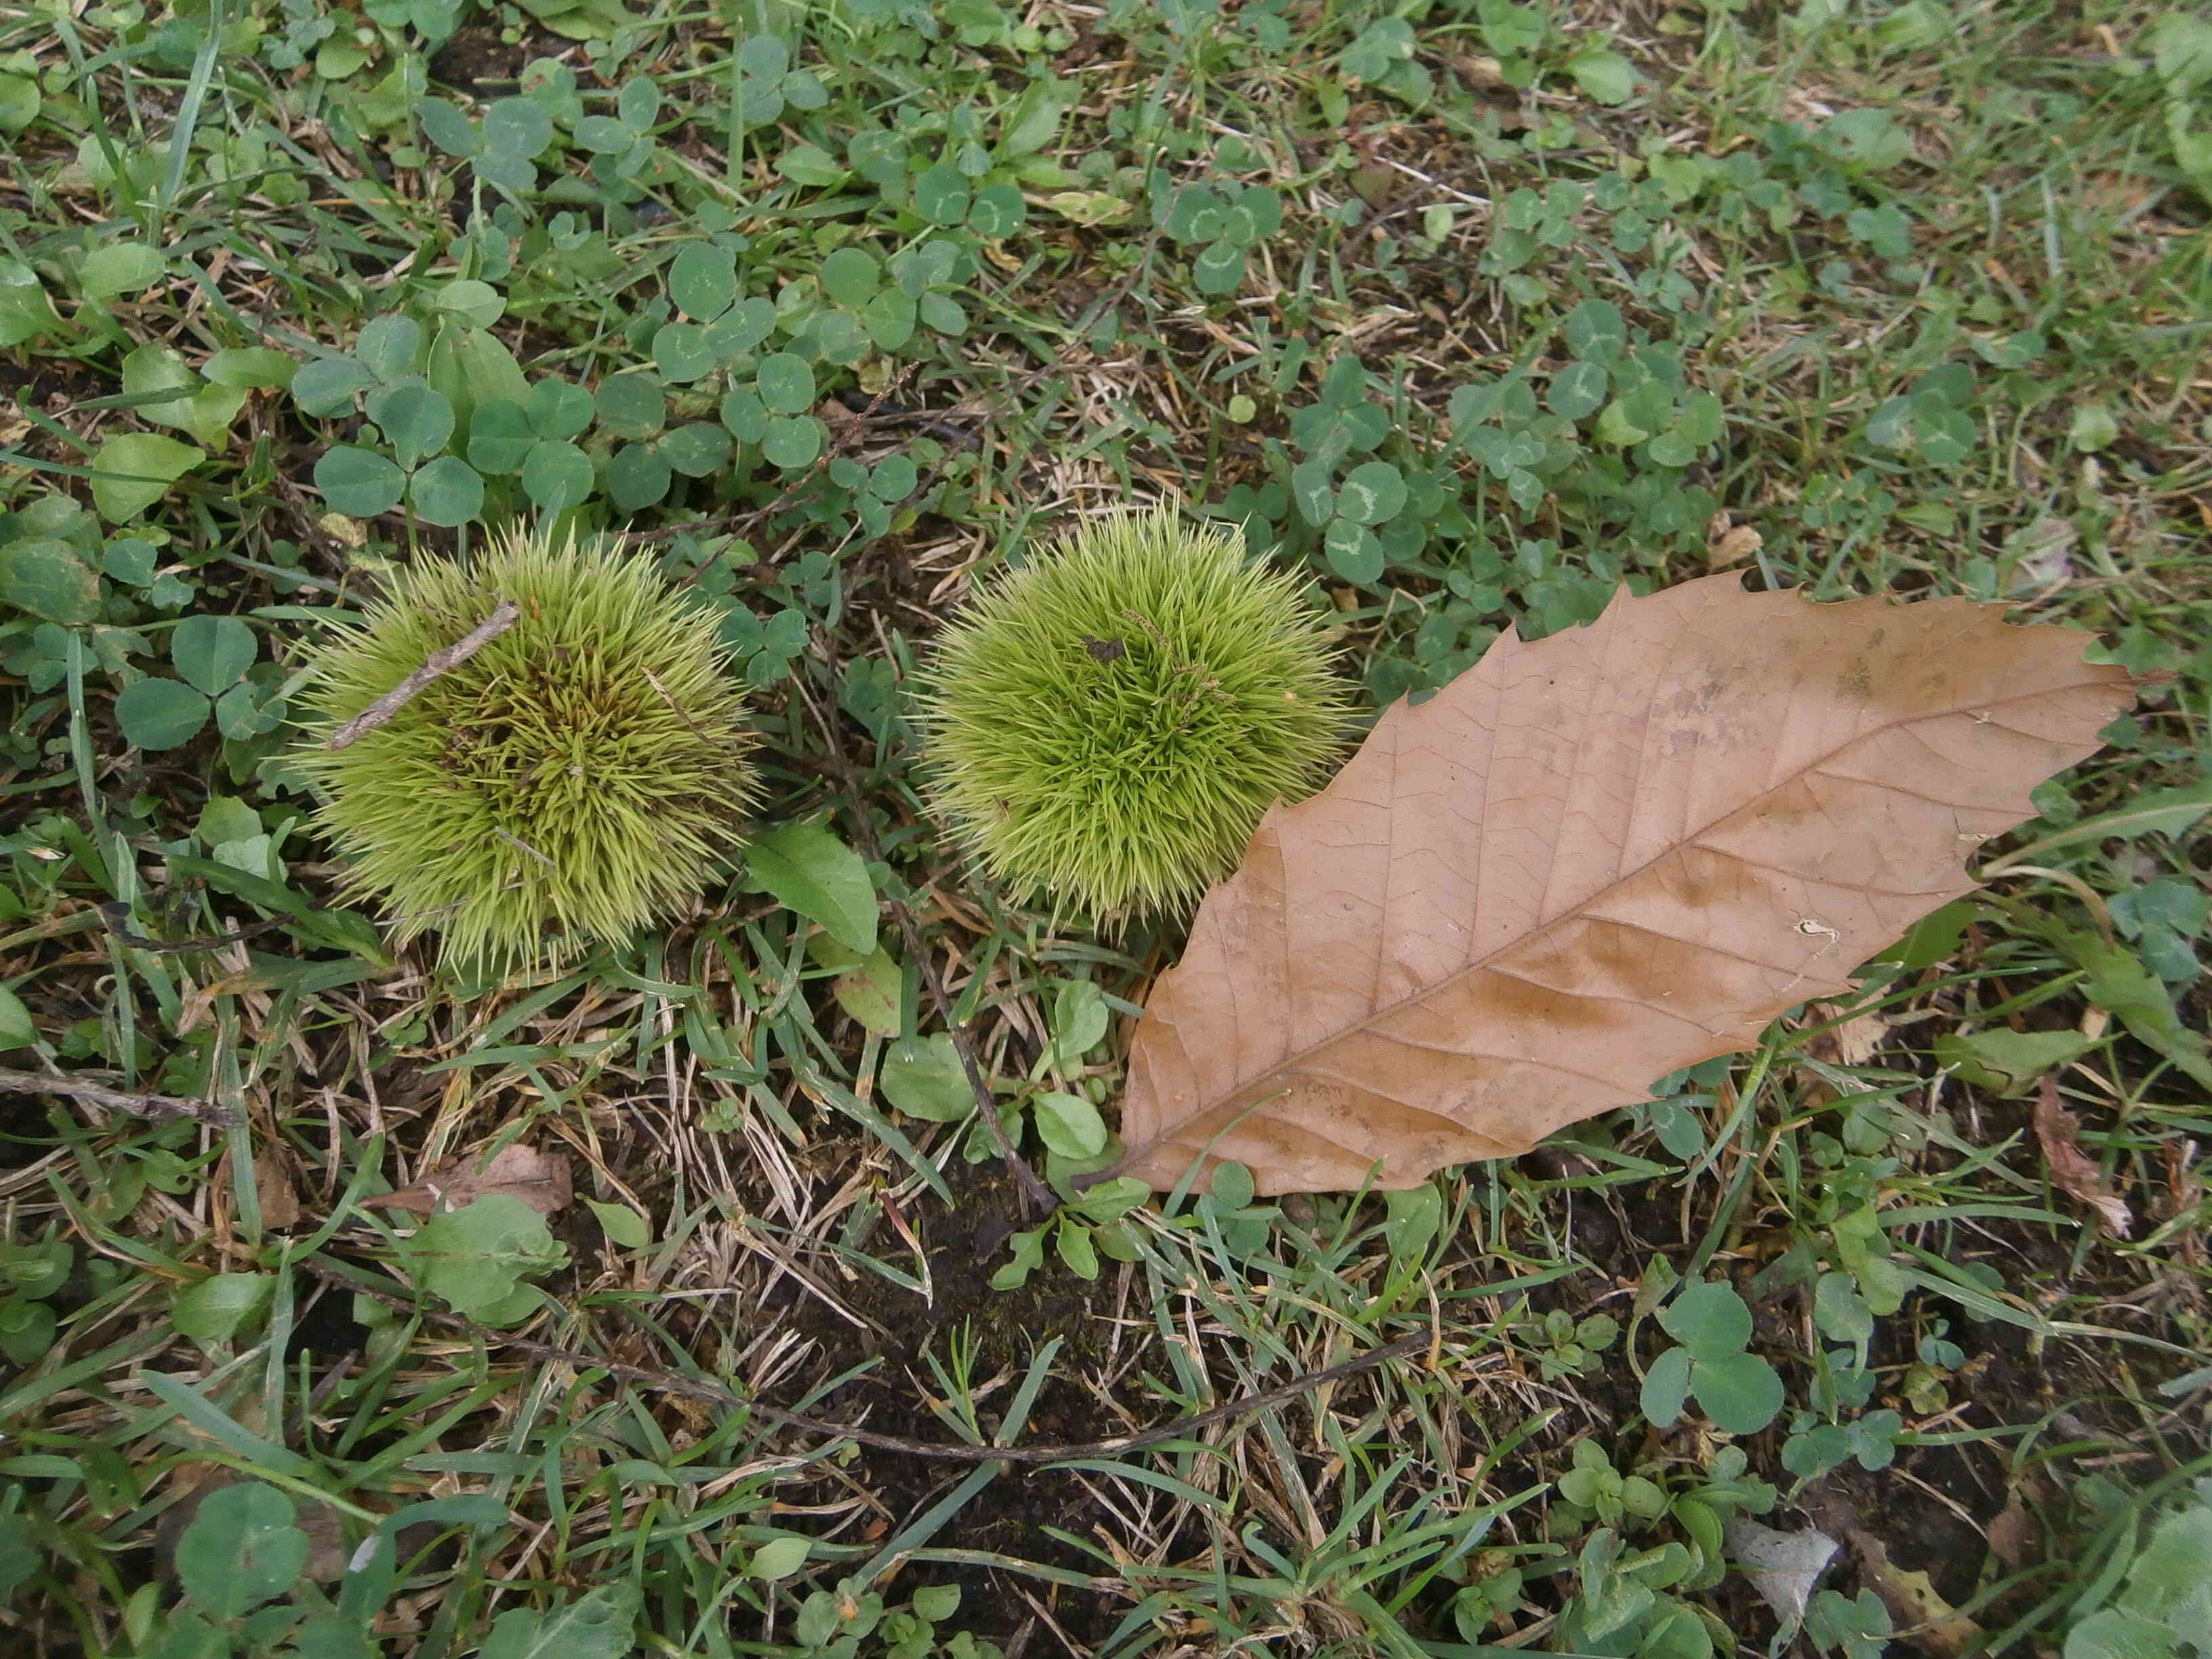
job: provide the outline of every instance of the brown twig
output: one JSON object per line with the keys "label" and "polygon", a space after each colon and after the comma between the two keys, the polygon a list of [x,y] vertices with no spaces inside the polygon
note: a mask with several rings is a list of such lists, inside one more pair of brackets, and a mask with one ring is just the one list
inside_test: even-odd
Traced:
{"label": "brown twig", "polygon": [[[211,1100],[125,1091],[93,1079],[94,1073],[60,1076],[0,1067],[0,1094],[46,1094],[90,1103],[143,1118],[186,1117],[219,1127],[238,1122],[237,1114]],[[112,1079],[116,1074],[102,1073],[96,1076]]]}
{"label": "brown twig", "polygon": [[153,954],[191,953],[209,951],[251,939],[283,924],[285,917],[276,917],[217,934],[178,941],[164,941],[139,933],[131,927],[131,907],[125,902],[113,901],[100,902],[95,907],[110,933],[134,949]]}
{"label": "brown twig", "polygon": [[[952,1040],[982,1120],[1000,1156],[1013,1173],[1026,1195],[1048,1217],[1058,1206],[1058,1199],[1016,1150],[1006,1133],[973,1042],[957,1015],[933,958],[908,908],[899,901],[884,896],[878,901],[899,926],[909,958],[916,963],[935,1011]],[[875,864],[884,862],[863,797],[840,746],[835,723],[801,684],[802,697],[823,732],[830,765],[848,801],[867,858]],[[833,652],[829,654],[829,676],[834,684],[838,666]]]}
{"label": "brown twig", "polygon": [[490,1346],[508,1347],[544,1361],[605,1372],[632,1384],[752,1413],[780,1425],[829,1439],[845,1439],[875,1449],[949,1462],[1041,1465],[1066,1461],[1119,1456],[1186,1437],[1216,1424],[1236,1420],[1375,1370],[1431,1346],[1434,1335],[1426,1330],[1400,1338],[1355,1358],[1134,1433],[1098,1441],[1001,1447],[921,1441],[807,1416],[758,1402],[718,1385],[673,1373],[620,1362],[477,1325],[458,1316],[419,1306],[401,1296],[362,1285],[357,1279],[308,1259],[296,1263],[319,1278],[467,1334]]}
{"label": "brown twig", "polygon": [[513,626],[520,617],[520,608],[514,600],[501,599],[483,624],[453,644],[431,653],[420,666],[361,713],[344,723],[326,740],[325,748],[331,751],[343,749],[369,732],[384,726],[434,680],[465,662]]}

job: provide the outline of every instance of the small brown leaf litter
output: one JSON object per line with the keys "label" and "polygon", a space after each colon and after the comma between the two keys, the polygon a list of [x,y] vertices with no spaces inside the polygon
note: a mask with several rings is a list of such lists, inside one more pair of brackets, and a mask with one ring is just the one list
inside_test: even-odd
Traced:
{"label": "small brown leaf litter", "polygon": [[515,1197],[542,1216],[550,1216],[566,1206],[572,1199],[571,1170],[567,1158],[514,1144],[503,1148],[479,1170],[468,1159],[448,1161],[410,1187],[362,1200],[367,1204],[404,1210],[426,1218],[441,1209],[448,1212],[465,1207],[479,1197],[495,1193]]}
{"label": "small brown leaf litter", "polygon": [[2078,1142],[2076,1121],[2060,1098],[2056,1078],[2047,1075],[2041,1079],[2033,1121],[2035,1134],[2048,1162],[2054,1184],[2093,1209],[2102,1231],[2115,1239],[2130,1237],[2133,1218],[2126,1203],[2109,1188],[2097,1164],[2082,1151]]}
{"label": "small brown leaf litter", "polygon": [[1882,1541],[1866,1531],[1854,1528],[1847,1535],[1860,1559],[1863,1583],[1875,1590],[1899,1628],[1899,1632],[1936,1659],[1958,1659],[1983,1641],[1985,1633],[1978,1625],[1958,1611],[1937,1592],[1927,1571],[1903,1570],[1893,1562]]}
{"label": "small brown leaf litter", "polygon": [[1395,704],[1328,790],[1267,815],[1238,872],[1206,897],[1182,962],[1157,982],[1132,1047],[1120,1172],[1169,1188],[1196,1159],[1243,1162],[1262,1193],[1409,1187],[1443,1164],[1519,1155],[1564,1125],[1644,1098],[1654,1079],[1752,1046],[1785,1008],[1846,992],[1851,969],[1925,914],[1974,888],[1964,861],[1983,842],[2033,815],[2031,788],[2099,749],[2098,732],[2136,699],[2124,669],[2082,662],[2083,632],[2008,624],[2002,608],[1954,599],[1812,605],[1793,592],[1748,592],[1725,574],[1637,599],[1621,593],[1596,623],[1530,643],[1507,631],[1476,665],[1420,707]]}

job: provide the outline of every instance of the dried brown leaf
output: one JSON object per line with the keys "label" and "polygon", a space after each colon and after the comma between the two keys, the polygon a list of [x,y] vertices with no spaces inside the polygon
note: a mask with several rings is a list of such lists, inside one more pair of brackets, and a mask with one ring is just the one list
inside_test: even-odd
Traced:
{"label": "dried brown leaf", "polygon": [[544,1217],[552,1215],[572,1201],[570,1164],[565,1157],[514,1144],[503,1148],[479,1170],[468,1159],[455,1160],[439,1166],[415,1185],[362,1200],[368,1204],[405,1210],[427,1218],[440,1209],[448,1212],[463,1208],[481,1196],[498,1192],[516,1198]]}
{"label": "dried brown leaf", "polygon": [[2041,1529],[2017,1492],[2008,1493],[2004,1509],[1987,1524],[1986,1535],[1991,1550],[2007,1567],[2017,1571],[2036,1561],[2040,1555]]}
{"label": "dried brown leaf", "polygon": [[1841,1006],[1829,1005],[1815,1012],[1821,1018],[1837,1022],[1830,1028],[1816,1032],[1808,1042],[1808,1049],[1818,1059],[1848,1068],[1864,1066],[1872,1060],[1889,1036],[1891,1024],[1879,1010],[1854,1013]]}
{"label": "dried brown leaf", "polygon": [[283,1229],[292,1227],[301,1218],[302,1208],[290,1180],[274,1154],[264,1150],[255,1156],[253,1165],[258,1206],[264,1227]]}
{"label": "dried brown leaf", "polygon": [[1936,1659],[1955,1659],[1984,1640],[1984,1633],[1978,1625],[1958,1611],[1937,1591],[1926,1571],[1905,1571],[1892,1560],[1883,1542],[1863,1530],[1853,1529],[1847,1535],[1860,1558],[1863,1581],[1878,1595],[1905,1635]]}
{"label": "dried brown leaf", "polygon": [[1752,557],[1763,548],[1763,537],[1758,530],[1747,525],[1736,524],[1728,512],[1720,510],[1711,516],[1707,525],[1708,571],[1717,571]]}
{"label": "dried brown leaf", "polygon": [[2132,1218],[2127,1204],[2107,1186],[2096,1163],[2084,1153],[2078,1142],[2076,1120],[2061,1100],[2056,1079],[2047,1075],[2040,1080],[2033,1118],[2034,1133],[2049,1164],[2053,1182],[2066,1193],[2089,1206],[2106,1235],[2124,1239],[2130,1236]]}
{"label": "dried brown leaf", "polygon": [[1559,1127],[1643,1097],[1657,1076],[1756,1042],[1765,1024],[1790,1006],[1842,992],[1853,967],[1937,905],[1971,890],[1964,857],[2032,812],[2030,788],[2098,748],[2097,732],[2134,701],[2124,670],[2082,663],[2082,633],[2008,625],[2000,609],[1954,599],[1812,605],[1793,592],[1748,593],[1728,574],[1613,603],[1598,623],[1530,644],[1507,632],[1476,665],[1420,708],[1396,704],[1322,794],[1267,814],[1237,873],[1206,896],[1182,961],[1158,981],[1133,1045],[1121,1172],[1169,1188],[1199,1158],[1243,1161],[1263,1193],[1413,1185],[1441,1164],[1520,1154]]}

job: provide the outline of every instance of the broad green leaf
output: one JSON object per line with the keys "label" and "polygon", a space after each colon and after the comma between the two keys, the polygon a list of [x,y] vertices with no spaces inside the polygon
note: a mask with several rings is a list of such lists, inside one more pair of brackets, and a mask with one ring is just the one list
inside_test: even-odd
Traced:
{"label": "broad green leaf", "polygon": [[206,459],[203,449],[156,434],[129,433],[107,440],[93,458],[91,490],[95,507],[110,523],[122,523],[138,516],[168,495],[170,484]]}
{"label": "broad green leaf", "polygon": [[408,381],[381,393],[371,393],[366,406],[369,418],[379,425],[402,468],[412,469],[429,456],[442,452],[455,427],[455,408],[444,394],[425,383]]}
{"label": "broad green leaf", "polygon": [[232,1620],[289,1589],[307,1565],[311,1541],[296,1525],[293,1500],[279,1489],[260,1481],[242,1481],[215,1491],[204,1498],[178,1543],[173,1561],[181,1586],[198,1607],[217,1620]]}
{"label": "broad green leaf", "polygon": [[956,226],[965,221],[971,200],[969,181],[951,164],[939,163],[925,170],[913,183],[915,210],[925,219],[939,226]]}
{"label": "broad green leaf", "polygon": [[2074,448],[2083,453],[2096,453],[2107,448],[2119,439],[2120,429],[2108,406],[2100,401],[2088,401],[2076,406],[2071,417],[2069,434],[2069,441]]}
{"label": "broad green leaf", "polygon": [[387,457],[359,447],[341,445],[327,450],[317,461],[313,474],[316,487],[333,510],[356,519],[373,518],[396,507],[405,491],[406,475]]}
{"label": "broad green leaf", "polygon": [[544,1612],[518,1608],[501,1613],[477,1659],[628,1659],[637,1650],[634,1628],[639,1593],[634,1585],[625,1583],[595,1589],[572,1604]]}
{"label": "broad green leaf", "polygon": [[1584,93],[1600,103],[1613,106],[1626,102],[1633,96],[1638,77],[1633,64],[1620,54],[1602,48],[1582,51],[1568,61],[1567,70]]}
{"label": "broad green leaf", "polygon": [[123,360],[122,388],[129,395],[165,395],[164,400],[137,404],[133,410],[144,421],[183,430],[205,446],[213,447],[227,435],[230,422],[246,401],[246,391],[211,385],[187,367],[178,353],[156,343],[139,346]]}
{"label": "broad green leaf", "polygon": [[466,449],[467,462],[478,472],[501,476],[520,471],[537,441],[523,405],[501,398],[479,404],[472,415]]}
{"label": "broad green leaf", "polygon": [[1384,551],[1374,532],[1346,518],[1333,520],[1323,534],[1324,550],[1331,569],[1347,582],[1370,586],[1380,580],[1387,563]]}
{"label": "broad green leaf", "polygon": [[823,442],[822,424],[811,416],[780,416],[770,419],[761,441],[763,456],[782,471],[790,471],[810,466],[821,453]]}
{"label": "broad green leaf", "polygon": [[210,1275],[177,1292],[172,1309],[172,1324],[179,1334],[200,1342],[228,1342],[245,1323],[255,1316],[270,1300],[275,1285],[273,1275],[259,1273],[221,1273]]}
{"label": "broad green leaf", "polygon": [[200,371],[211,385],[240,390],[283,388],[289,386],[301,364],[286,352],[268,348],[226,348],[212,352]]}
{"label": "broad green leaf", "polygon": [[818,276],[823,292],[836,303],[857,311],[877,294],[883,276],[879,261],[872,254],[861,248],[848,246],[835,250],[823,259]]}
{"label": "broad green leaf", "polygon": [[1023,92],[1000,121],[1000,134],[995,151],[1000,160],[1006,161],[1046,149],[1057,133],[1073,90],[1069,84],[1047,74],[1030,79]]}
{"label": "broad green leaf", "polygon": [[754,1547],[749,1565],[750,1575],[772,1582],[789,1577],[805,1564],[811,1547],[811,1540],[797,1534],[784,1534],[769,1540]]}
{"label": "broad green leaf", "polygon": [[878,1071],[878,1088],[884,1097],[906,1115],[932,1121],[957,1121],[975,1108],[975,1100],[951,1036],[941,1033],[887,1047]]}
{"label": "broad green leaf", "polygon": [[532,502],[549,515],[580,504],[590,496],[596,478],[590,459],[573,443],[543,439],[533,446],[521,467],[521,483]]}
{"label": "broad green leaf", "polygon": [[1088,1229],[1076,1224],[1070,1218],[1063,1217],[1055,1234],[1055,1251],[1065,1266],[1079,1278],[1087,1281],[1095,1280],[1098,1272],[1098,1259]]}
{"label": "broad green leaf", "polygon": [[115,700],[115,714],[126,742],[141,749],[159,751],[176,748],[194,737],[205,726],[213,705],[204,694],[178,681],[161,678],[147,678],[127,687]]}
{"label": "broad green leaf", "polygon": [[1255,1195],[1255,1187],[1250,1169],[1241,1162],[1231,1159],[1217,1163],[1212,1169],[1208,1189],[1217,1212],[1242,1210],[1251,1205]]}
{"label": "broad green leaf", "polygon": [[732,447],[730,436],[721,427],[708,422],[692,422],[665,434],[656,447],[673,471],[687,477],[697,478],[709,476],[728,465]]}
{"label": "broad green leaf", "polygon": [[349,356],[313,358],[301,364],[292,376],[289,387],[295,401],[304,413],[317,416],[331,416],[349,411],[356,397],[377,383],[368,369]]}
{"label": "broad green leaf", "polygon": [[1987,867],[1984,878],[2005,866],[2016,863],[2039,861],[2044,854],[2087,840],[2133,836],[2150,832],[2179,836],[2212,811],[2212,777],[2191,784],[2145,793],[2119,809],[2081,820],[2035,841]]}
{"label": "broad green leaf", "polygon": [[1998,1026],[1968,1033],[1944,1033],[1935,1038],[1934,1054],[1937,1065],[1951,1069],[1962,1082],[2009,1096],[2018,1096],[2033,1088],[2039,1079],[2075,1059],[2095,1045],[2090,1039],[2072,1030],[2017,1032]]}
{"label": "broad green leaf", "polygon": [[1032,1103],[1032,1111],[1041,1138],[1048,1149],[1062,1157],[1077,1159],[1095,1158],[1105,1147],[1109,1135],[1106,1126],[1096,1106],[1084,1097],[1055,1091],[1037,1097]]}
{"label": "broad green leaf", "polygon": [[373,319],[362,327],[354,346],[353,356],[377,380],[392,384],[416,372],[422,358],[425,340],[420,325],[405,314],[392,313]]}
{"label": "broad green leaf", "polygon": [[1235,293],[1243,284],[1246,269],[1246,255],[1243,248],[1226,240],[1208,244],[1193,259],[1193,283],[1200,293],[1218,296]]}
{"label": "broad green leaf", "polygon": [[102,593],[99,574],[89,567],[70,544],[55,538],[33,538],[0,547],[0,605],[9,606],[58,624],[80,625],[97,621],[100,617]]}
{"label": "broad green leaf", "polygon": [[636,440],[655,436],[665,425],[665,406],[664,389],[657,376],[647,372],[631,371],[609,376],[600,382],[593,398],[600,426],[612,437]]}
{"label": "broad green leaf", "polygon": [[1716,1426],[1730,1434],[1749,1435],[1765,1428],[1782,1410],[1785,1393],[1779,1376],[1768,1362],[1748,1353],[1738,1352],[1693,1358],[1691,1382],[1700,1407]]}
{"label": "broad green leaf", "polygon": [[537,157],[551,143],[556,131],[550,117],[540,105],[528,97],[509,96],[493,100],[488,106],[482,124],[483,151],[489,155],[514,161],[528,161]]}
{"label": "broad green leaf", "polygon": [[808,955],[823,966],[840,969],[832,983],[832,994],[840,1007],[868,1030],[885,1037],[898,1036],[901,1023],[902,971],[885,947],[880,945],[872,953],[863,954],[850,950],[826,933],[815,935],[808,942]]}
{"label": "broad green leaf", "polygon": [[444,1298],[465,1316],[489,1324],[512,1323],[526,1316],[537,1302],[519,1285],[523,1277],[562,1267],[568,1258],[565,1248],[554,1240],[543,1218],[531,1206],[505,1192],[482,1195],[460,1210],[431,1218],[405,1243],[405,1257],[423,1288]]}
{"label": "broad green leaf", "polygon": [[165,272],[166,262],[159,251],[141,243],[119,242],[103,245],[86,255],[78,270],[80,289],[87,299],[102,302],[144,289],[160,279]]}
{"label": "broad green leaf", "polygon": [[775,353],[763,360],[757,373],[757,388],[763,404],[771,414],[791,416],[802,414],[812,407],[817,395],[811,368],[805,360],[792,353]]}
{"label": "broad green leaf", "polygon": [[0,1050],[33,1046],[37,1041],[36,1026],[27,1006],[15,991],[0,984]]}
{"label": "broad green leaf", "polygon": [[1686,1286],[1659,1316],[1661,1324],[1698,1359],[1742,1350],[1753,1328],[1749,1310],[1734,1287],[1717,1281],[1706,1281]]}
{"label": "broad green leaf", "polygon": [[661,325],[655,332],[651,347],[654,363],[665,380],[684,386],[703,378],[715,368],[720,360],[706,326],[696,323],[673,322]]}
{"label": "broad green leaf", "polygon": [[251,627],[239,617],[198,614],[181,620],[170,640],[170,659],[185,681],[212,697],[240,678],[256,659],[258,648]]}
{"label": "broad green leaf", "polygon": [[416,102],[415,112],[425,136],[434,146],[449,156],[465,159],[477,155],[483,148],[477,126],[459,106],[441,98],[426,98]]}
{"label": "broad green leaf", "polygon": [[1571,355],[1579,361],[1602,366],[1611,364],[1627,352],[1627,336],[1625,320],[1619,308],[1607,301],[1593,299],[1580,302],[1567,314],[1564,333]]}
{"label": "broad green leaf", "polygon": [[607,490],[617,511],[632,514],[660,501],[667,493],[672,482],[672,470],[657,447],[641,442],[625,445],[610,458],[606,476]]}
{"label": "broad green leaf", "polygon": [[1087,979],[1062,981],[1055,990],[1051,1018],[1055,1058],[1064,1068],[1080,1065],[1083,1055],[1105,1038],[1111,1016],[1100,987]]}
{"label": "broad green leaf", "polygon": [[0,349],[14,347],[62,331],[62,325],[35,270],[21,261],[0,256]]}
{"label": "broad green leaf", "polygon": [[626,1249],[645,1249],[651,1243],[652,1233],[649,1223],[635,1210],[626,1206],[586,1199],[585,1202],[599,1221],[603,1230],[611,1243]]}
{"label": "broad green leaf", "polygon": [[728,250],[712,244],[694,242],[679,250],[669,269],[667,285],[670,300],[686,316],[703,324],[720,317],[732,307],[737,295],[735,258]]}
{"label": "broad green leaf", "polygon": [[1408,490],[1397,467],[1387,462],[1370,461],[1352,468],[1337,489],[1336,507],[1340,515],[1361,526],[1373,526],[1394,518],[1405,506]]}
{"label": "broad green leaf", "polygon": [[968,218],[969,228],[978,236],[989,240],[1001,240],[1017,232],[1026,222],[1028,208],[1017,188],[1005,184],[988,186],[975,194]]}
{"label": "broad green leaf", "polygon": [[2135,1036],[2165,1056],[2201,1087],[2212,1089],[2212,1063],[2204,1036],[2181,1022],[2167,988],[2131,951],[2077,934],[2070,953],[2087,975],[2081,989],[2092,1003],[2118,1018]]}
{"label": "broad green leaf", "polygon": [[468,463],[455,456],[441,455],[419,469],[409,481],[408,496],[419,517],[429,524],[445,527],[459,526],[477,517],[482,512],[484,498],[483,478]]}
{"label": "broad green leaf", "polygon": [[1310,526],[1318,528],[1328,525],[1336,512],[1335,495],[1332,482],[1332,470],[1326,462],[1311,459],[1297,464],[1291,473],[1291,494],[1301,517]]}
{"label": "broad green leaf", "polygon": [[1553,411],[1566,420],[1581,421],[1599,409],[1606,399],[1609,378],[1605,368],[1593,362],[1578,362],[1568,364],[1553,376],[1547,400]]}
{"label": "broad green leaf", "polygon": [[838,943],[865,956],[876,949],[878,898],[860,856],[819,823],[795,822],[757,836],[747,847],[746,858],[754,884],[799,914],[822,925]]}
{"label": "broad green leaf", "polygon": [[1385,1193],[1386,1212],[1384,1235],[1392,1255],[1402,1260],[1416,1258],[1424,1252],[1442,1225],[1443,1216],[1443,1197],[1432,1182],[1425,1182],[1417,1187]]}

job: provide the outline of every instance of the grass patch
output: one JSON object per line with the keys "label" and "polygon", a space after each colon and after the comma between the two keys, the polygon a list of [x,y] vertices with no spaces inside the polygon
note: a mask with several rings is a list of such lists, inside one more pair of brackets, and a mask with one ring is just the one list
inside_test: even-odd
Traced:
{"label": "grass patch", "polygon": [[[2208,1510],[2203,774],[2211,660],[2211,36],[2188,17],[2132,4],[1282,5],[732,4],[647,14],[614,0],[248,4],[38,9],[0,25],[0,1625],[34,1654],[799,1655],[1577,1652],[2114,1650],[2188,1619]],[[1171,921],[1100,934],[981,880],[930,819],[910,691],[958,598],[1073,520],[1156,498],[1222,524],[1329,613],[1360,718],[1462,673],[1508,624],[1533,637],[1588,621],[1611,594],[1723,568],[1815,592],[1965,593],[2095,630],[2108,657],[2157,680],[2100,757],[2043,788],[2001,874],[1868,966],[1858,998],[1779,1022],[1756,1055],[1659,1081],[1649,1103],[1407,1194],[1260,1200],[1224,1172],[1203,1199],[1096,1189],[1047,1217],[1030,1194],[1103,1164],[1130,1018],[1182,941]],[[392,945],[311,828],[311,781],[286,752],[311,710],[309,656],[422,557],[472,557],[518,517],[619,539],[708,610],[748,694],[760,831],[666,927],[507,977]],[[1809,1600],[1766,1594],[1747,1522],[1839,1547]],[[461,1179],[493,1194],[448,1217],[422,1208]],[[2081,1164],[2051,1159],[2053,1108],[2072,1116]],[[990,1451],[1084,1446],[1046,1468]]]}

